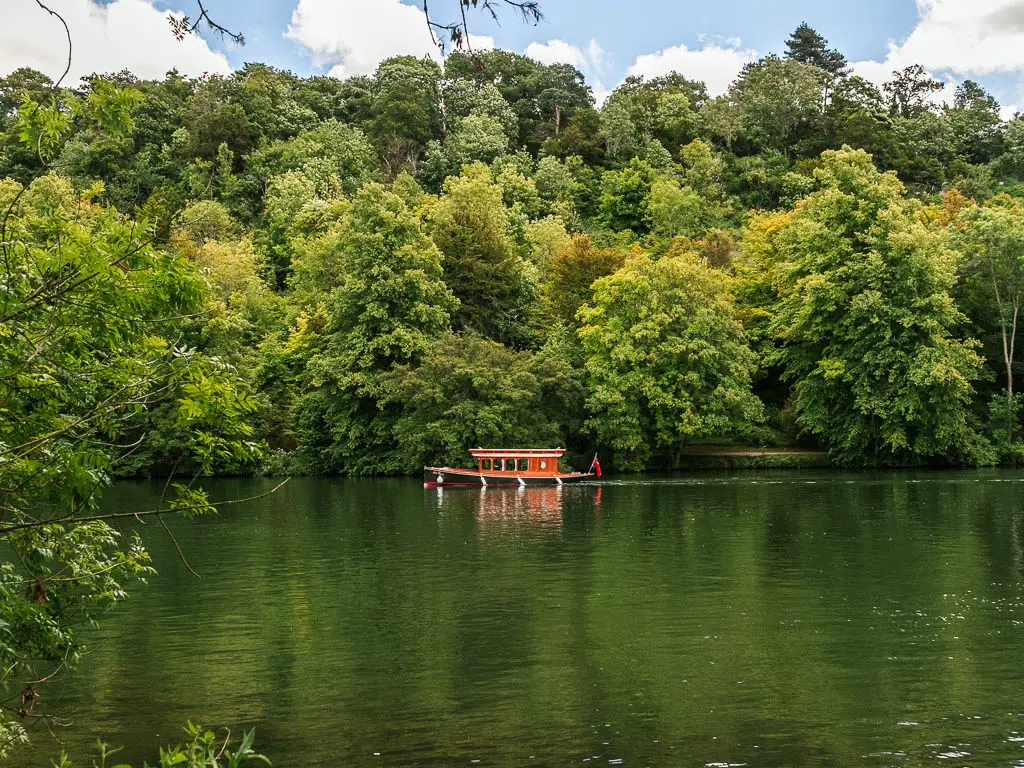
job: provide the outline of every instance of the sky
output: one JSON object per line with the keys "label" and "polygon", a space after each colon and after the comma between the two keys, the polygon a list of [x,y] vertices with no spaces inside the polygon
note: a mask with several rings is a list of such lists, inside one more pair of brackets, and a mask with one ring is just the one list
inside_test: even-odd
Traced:
{"label": "sky", "polygon": [[[744,62],[784,49],[784,40],[801,21],[806,21],[846,55],[857,73],[881,85],[893,70],[918,62],[948,85],[938,98],[950,100],[956,84],[970,78],[979,82],[1001,101],[1007,118],[1024,102],[1024,0],[645,0],[540,0],[544,18],[538,25],[523,23],[508,9],[497,24],[479,10],[469,15],[473,43],[477,48],[498,47],[524,53],[545,62],[570,62],[582,70],[599,101],[628,75],[658,76],[674,70],[706,82],[712,94],[723,93]],[[203,0],[216,20],[247,37],[243,47],[208,34],[178,42],[171,34],[166,15],[196,15],[196,0],[46,0],[68,23],[73,39],[72,80],[89,73],[129,69],[143,77],[160,77],[172,66],[185,74],[227,73],[249,61],[259,61],[304,75],[325,74],[341,77],[372,73],[382,59],[395,54],[438,55],[431,43],[420,9],[409,0]],[[66,39],[60,22],[40,9],[35,0],[0,0],[6,22],[0,30],[0,76],[29,65],[57,78],[66,66]],[[458,10],[457,0],[430,0],[431,11],[438,21],[450,21]]]}

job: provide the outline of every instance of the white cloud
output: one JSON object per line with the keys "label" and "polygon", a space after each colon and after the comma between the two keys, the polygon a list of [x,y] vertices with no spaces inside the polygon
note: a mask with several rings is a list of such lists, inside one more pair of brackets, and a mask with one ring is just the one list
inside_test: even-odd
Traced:
{"label": "white cloud", "polygon": [[397,0],[375,0],[369,3],[361,0],[299,0],[284,36],[299,43],[309,50],[317,66],[331,65],[330,74],[339,77],[372,73],[380,62],[390,56],[406,54],[418,55],[436,55],[436,50],[426,25],[422,11]]}
{"label": "white cloud", "polygon": [[[394,0],[299,0],[284,36],[297,42],[309,51],[316,66],[330,66],[329,75],[342,78],[354,75],[372,74],[383,59],[400,55],[429,56],[439,61],[440,54],[430,35],[422,9]],[[474,49],[487,49],[495,47],[491,36],[471,35],[469,42]]]}
{"label": "white cloud", "polygon": [[605,62],[607,57],[605,52],[597,42],[596,39],[591,39],[587,51],[588,58],[595,70],[600,71],[604,68]]}
{"label": "white cloud", "polygon": [[600,106],[606,99],[610,92],[600,80],[607,62],[607,54],[594,38],[585,49],[559,39],[553,39],[546,43],[536,42],[529,43],[523,54],[544,64],[566,63],[575,67],[585,75],[587,82],[592,88],[596,102]]}
{"label": "white cloud", "polygon": [[533,42],[528,45],[525,51],[525,55],[545,64],[566,63],[573,65],[582,72],[600,71],[603,67],[605,52],[594,38],[585,50],[560,39],[554,39],[545,43]]}
{"label": "white cloud", "polygon": [[889,58],[898,58],[909,63],[919,63],[929,69],[948,69],[958,74],[980,76],[1002,72],[1019,72],[1024,70],[1024,4],[1019,0],[917,0],[919,23],[904,42],[898,45],[890,44]]}
{"label": "white cloud", "polygon": [[[156,9],[149,0],[116,0],[102,7],[92,0],[52,0],[47,4],[65,19],[71,32],[73,47],[71,70],[65,84],[74,85],[80,77],[95,72],[108,72],[126,69],[143,78],[161,78],[169,69],[176,68],[183,74],[196,76],[205,73],[230,74],[231,68],[224,54],[212,51],[203,39],[190,35],[180,42],[173,36],[165,13]],[[31,67],[43,72],[55,80],[62,74],[67,63],[66,33],[59,20],[43,11],[33,2],[4,3],[4,22],[0,29],[0,75],[5,75],[20,67]]]}
{"label": "white cloud", "polygon": [[649,78],[665,75],[674,71],[689,78],[704,81],[711,96],[723,94],[739,73],[743,65],[759,58],[756,51],[742,48],[740,39],[731,39],[723,44],[709,43],[698,49],[691,49],[684,45],[673,46],[653,53],[640,55],[627,71],[627,75],[639,75]]}
{"label": "white cloud", "polygon": [[892,72],[918,63],[930,71],[952,73],[941,78],[947,81],[946,88],[935,96],[936,103],[951,102],[957,80],[1001,73],[1015,73],[1024,80],[1024,3],[1020,0],[917,0],[918,24],[902,42],[890,41],[884,61],[863,61],[852,64],[856,73],[879,85],[890,78]]}

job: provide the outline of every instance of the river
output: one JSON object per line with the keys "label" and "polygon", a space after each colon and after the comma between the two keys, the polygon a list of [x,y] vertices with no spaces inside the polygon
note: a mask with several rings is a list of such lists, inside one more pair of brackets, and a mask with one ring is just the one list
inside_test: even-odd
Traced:
{"label": "river", "polygon": [[[117,759],[139,765],[162,743],[177,742],[187,719],[212,727],[256,727],[257,746],[279,766],[881,766],[1024,765],[1024,471],[864,474],[791,472],[612,479],[605,484],[557,489],[424,489],[417,480],[294,479],[277,494],[205,519],[172,523],[177,539],[199,580],[182,565],[165,533],[152,523],[143,529],[159,573],[106,619],[82,665],[44,690],[46,708],[73,723],[57,733],[81,766],[96,736],[126,747]],[[108,510],[151,509],[161,485],[126,482],[106,494]],[[212,498],[244,497],[271,487],[270,480],[221,480],[210,484]],[[16,764],[45,765],[61,748],[37,728],[34,751],[17,757]]]}

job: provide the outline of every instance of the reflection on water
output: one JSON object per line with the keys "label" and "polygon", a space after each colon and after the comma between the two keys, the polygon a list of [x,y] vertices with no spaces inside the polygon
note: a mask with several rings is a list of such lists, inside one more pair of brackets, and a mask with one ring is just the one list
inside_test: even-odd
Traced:
{"label": "reflection on water", "polygon": [[[602,488],[598,486],[574,486],[499,488],[482,487],[478,489],[458,488],[443,489],[439,486],[435,488],[437,508],[440,512],[461,510],[468,506],[472,508],[474,517],[480,525],[495,528],[494,524],[513,523],[556,529],[561,527],[564,501],[567,495],[576,501],[585,503],[589,501],[593,506],[595,514],[599,516]],[[502,530],[504,526],[497,526],[496,530]]]}
{"label": "reflection on water", "polygon": [[[139,765],[158,743],[175,739],[187,718],[216,726],[257,726],[259,744],[279,766],[621,765],[876,766],[1016,765],[1024,760],[1024,472],[869,475],[806,473],[614,480],[599,486],[511,489],[424,489],[417,480],[294,480],[279,494],[209,520],[174,523],[175,534],[202,579],[192,579],[159,529],[145,528],[160,574],[113,615],[82,669],[45,690],[46,704],[75,722],[64,734],[71,752],[82,757],[96,735],[127,747],[119,757]],[[108,498],[112,509],[148,508],[160,485],[125,484]],[[262,481],[223,481],[214,488],[218,498],[246,496],[270,487]],[[16,764],[46,765],[57,748],[50,744]]]}

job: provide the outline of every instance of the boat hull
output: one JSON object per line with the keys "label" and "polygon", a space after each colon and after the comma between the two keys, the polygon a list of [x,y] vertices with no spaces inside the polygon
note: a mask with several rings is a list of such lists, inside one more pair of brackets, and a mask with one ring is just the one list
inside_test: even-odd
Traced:
{"label": "boat hull", "polygon": [[526,474],[514,475],[499,473],[491,473],[449,468],[424,467],[424,485],[437,487],[458,486],[466,486],[485,487],[498,486],[511,487],[556,486],[576,483],[593,478],[594,474],[575,473],[552,475],[536,475]]}

